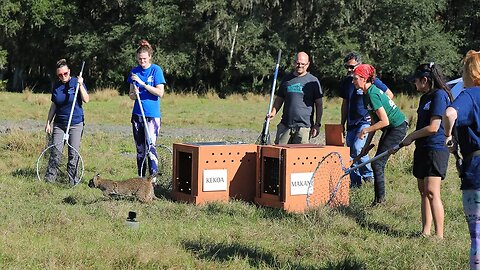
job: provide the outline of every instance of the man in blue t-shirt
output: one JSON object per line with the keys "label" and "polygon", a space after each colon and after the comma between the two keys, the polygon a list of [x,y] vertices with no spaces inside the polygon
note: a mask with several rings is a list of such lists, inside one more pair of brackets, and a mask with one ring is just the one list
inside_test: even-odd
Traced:
{"label": "man in blue t-shirt", "polygon": [[321,86],[319,80],[307,71],[309,64],[309,56],[304,52],[299,52],[296,57],[294,64],[295,70],[284,78],[281,82],[275,98],[269,117],[272,119],[284,104],[282,119],[277,128],[275,144],[302,144],[309,143],[309,139],[318,136],[320,127],[323,110],[323,106],[322,99],[323,95]]}
{"label": "man in blue t-shirt", "polygon": [[[346,129],[346,143],[349,148],[350,146],[350,155],[352,159],[359,155],[366,142],[366,139],[359,139],[357,135],[361,130],[369,126],[371,122],[369,112],[364,108],[363,97],[363,91],[360,89],[356,89],[352,81],[354,69],[361,63],[361,56],[355,52],[350,52],[344,59],[344,66],[347,70],[347,76],[341,81],[340,88],[340,96],[343,100],[341,110],[341,124],[343,128],[344,134]],[[370,164],[369,164],[350,173],[351,187],[360,187],[362,184],[362,179],[367,182],[373,181],[373,173]],[[393,94],[387,86],[377,78],[376,78],[373,83],[388,96],[392,99],[393,98]],[[365,162],[369,160],[369,156],[365,155],[356,162],[355,165]]]}

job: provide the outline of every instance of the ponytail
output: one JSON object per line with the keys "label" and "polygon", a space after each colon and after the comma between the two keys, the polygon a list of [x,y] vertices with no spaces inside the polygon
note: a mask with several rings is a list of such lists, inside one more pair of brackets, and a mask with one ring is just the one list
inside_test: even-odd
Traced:
{"label": "ponytail", "polygon": [[149,54],[149,56],[153,56],[153,49],[149,42],[147,40],[143,39],[141,40],[140,40],[138,44],[139,46],[136,51],[137,54],[141,53],[145,53],[145,52]]}

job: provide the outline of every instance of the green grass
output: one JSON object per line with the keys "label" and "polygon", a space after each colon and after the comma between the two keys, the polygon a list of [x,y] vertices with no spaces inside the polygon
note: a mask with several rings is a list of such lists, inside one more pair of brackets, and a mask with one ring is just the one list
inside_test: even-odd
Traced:
{"label": "green grass", "polygon": [[[79,187],[71,188],[39,182],[35,177],[35,162],[45,144],[45,136],[42,130],[19,130],[0,134],[0,235],[0,267],[5,269],[417,269],[468,269],[469,236],[462,209],[458,178],[451,163],[447,178],[442,184],[442,195],[445,206],[445,238],[442,242],[433,238],[419,238],[414,235],[420,231],[420,201],[414,177],[410,173],[413,147],[403,149],[390,159],[386,172],[387,202],[382,207],[369,208],[373,196],[373,187],[369,185],[350,193],[350,206],[334,209],[323,208],[303,214],[294,214],[237,201],[199,206],[171,201],[166,191],[153,204],[142,204],[129,200],[105,200],[99,190],[89,188],[84,181]],[[210,96],[199,98],[195,96],[166,95],[162,104],[165,126],[174,127],[192,126],[218,128],[242,128],[260,131],[268,102],[268,97],[254,96],[236,96],[220,99]],[[121,179],[134,175],[136,170],[133,139],[124,135],[98,132],[86,134],[82,142],[82,155],[85,161],[86,181],[96,172]],[[44,122],[49,104],[49,96],[27,93],[22,94],[4,93],[0,96],[0,121],[22,121],[28,119]],[[127,97],[117,96],[102,98],[94,96],[86,106],[87,122],[93,124],[129,125],[131,103]],[[325,103],[325,123],[338,123],[340,100],[332,99]],[[398,104],[412,119],[418,99],[404,96],[397,96]],[[137,211],[140,227],[137,231],[124,226],[128,211]],[[169,145],[182,139],[167,138],[162,143]]]}

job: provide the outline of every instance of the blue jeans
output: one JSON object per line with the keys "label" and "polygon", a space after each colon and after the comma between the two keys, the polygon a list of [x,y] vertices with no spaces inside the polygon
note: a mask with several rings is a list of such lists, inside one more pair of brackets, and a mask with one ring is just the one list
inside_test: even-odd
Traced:
{"label": "blue jeans", "polygon": [[[347,131],[346,139],[346,143],[349,148],[350,146],[350,155],[351,159],[352,159],[359,155],[366,142],[366,137],[363,139],[359,139],[357,135],[363,129],[370,126],[369,124],[365,124],[352,129]],[[372,169],[370,164],[366,164],[368,165],[362,167],[355,170],[350,173],[351,186],[361,186],[362,182],[362,178],[373,177]],[[355,166],[367,161],[370,159],[368,155],[365,155],[358,161],[354,164]]]}

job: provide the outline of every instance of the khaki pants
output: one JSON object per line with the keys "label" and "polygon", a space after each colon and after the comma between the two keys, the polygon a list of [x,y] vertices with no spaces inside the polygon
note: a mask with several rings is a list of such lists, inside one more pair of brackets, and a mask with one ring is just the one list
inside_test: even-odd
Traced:
{"label": "khaki pants", "polygon": [[307,144],[309,143],[310,135],[310,128],[300,127],[296,127],[290,128],[285,125],[281,123],[279,123],[277,127],[277,131],[276,135],[275,144]]}

